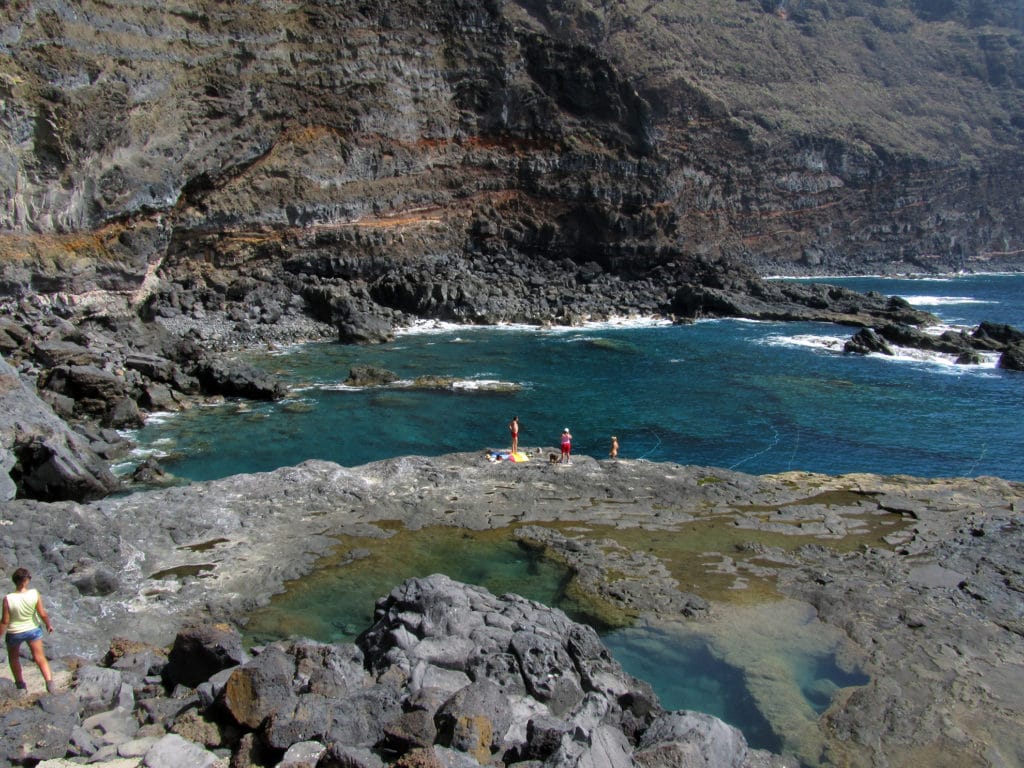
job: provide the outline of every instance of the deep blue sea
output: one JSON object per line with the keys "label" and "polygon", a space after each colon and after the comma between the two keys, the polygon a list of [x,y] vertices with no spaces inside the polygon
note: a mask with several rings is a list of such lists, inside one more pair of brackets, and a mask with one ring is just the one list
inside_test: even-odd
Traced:
{"label": "deep blue sea", "polygon": [[[956,366],[949,357],[908,352],[897,357],[845,355],[841,346],[857,329],[825,324],[718,320],[678,326],[623,321],[573,329],[491,328],[427,326],[381,346],[306,345],[255,356],[251,360],[281,375],[294,388],[292,397],[277,403],[232,402],[153,418],[136,435],[141,453],[154,452],[170,473],[196,480],[267,470],[317,457],[350,466],[397,455],[427,455],[508,447],[507,422],[519,415],[523,448],[555,446],[562,428],[571,428],[575,451],[605,458],[611,434],[619,437],[621,457],[725,467],[752,473],[805,470],[837,474],[862,471],[935,477],[993,475],[1024,481],[1024,374],[996,369],[994,356],[981,366]],[[987,275],[929,279],[862,278],[830,280],[847,287],[903,296],[916,306],[937,314],[944,325],[971,327],[985,319],[1024,327],[1024,276]],[[343,385],[352,365],[375,365],[394,371],[403,381],[385,388],[355,389]],[[419,376],[453,377],[458,385],[453,391],[423,391],[405,385]],[[517,392],[494,391],[513,384]]]}

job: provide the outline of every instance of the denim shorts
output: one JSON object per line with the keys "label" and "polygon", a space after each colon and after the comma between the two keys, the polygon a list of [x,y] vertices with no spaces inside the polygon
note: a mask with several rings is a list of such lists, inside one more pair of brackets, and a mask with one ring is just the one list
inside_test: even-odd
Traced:
{"label": "denim shorts", "polygon": [[33,629],[18,633],[12,633],[8,632],[6,635],[6,645],[11,646],[16,645],[22,642],[27,642],[37,640],[43,638],[43,633],[42,628],[38,627]]}

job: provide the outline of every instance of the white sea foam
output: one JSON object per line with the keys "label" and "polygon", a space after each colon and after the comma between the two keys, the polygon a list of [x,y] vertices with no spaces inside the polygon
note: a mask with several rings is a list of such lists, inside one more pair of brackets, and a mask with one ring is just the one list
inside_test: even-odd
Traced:
{"label": "white sea foam", "polygon": [[174,412],[164,411],[158,411],[150,413],[146,417],[146,424],[163,424],[172,420],[178,416],[178,414]]}
{"label": "white sea foam", "polygon": [[315,389],[322,391],[360,391],[365,388],[346,384],[339,382],[335,383],[330,383],[317,386]]}
{"label": "white sea foam", "polygon": [[958,355],[917,349],[892,346],[893,356],[877,353],[871,353],[869,357],[903,363],[925,364],[945,372],[958,374],[997,369],[999,353],[980,353],[982,362],[976,365],[957,364]]}
{"label": "white sea foam", "polygon": [[475,379],[473,380],[457,380],[452,383],[452,389],[460,391],[507,391],[511,389],[519,388],[520,385],[510,382],[494,379]]}
{"label": "white sea foam", "polygon": [[[395,336],[441,334],[456,332],[461,334],[478,331],[541,331],[553,333],[569,333],[590,330],[642,328],[670,326],[674,323],[669,318],[650,316],[625,316],[616,316],[601,320],[589,320],[577,325],[537,325],[518,323],[501,323],[493,325],[470,325],[432,320],[415,321],[411,326],[395,329]],[[456,343],[466,343],[467,339],[458,336],[450,341]]]}
{"label": "white sea foam", "polygon": [[[981,353],[982,363],[975,365],[956,364],[958,355],[890,345],[894,355],[886,355],[882,353],[870,353],[867,357],[901,363],[929,364],[950,373],[960,373],[996,369],[1000,353]],[[792,336],[774,335],[766,337],[758,342],[770,346],[812,349],[837,353],[843,353],[847,339],[829,336],[805,334]]]}
{"label": "white sea foam", "polygon": [[760,343],[771,346],[807,348],[833,352],[843,352],[846,339],[838,337],[821,335],[805,334],[792,336],[780,335],[766,336]]}
{"label": "white sea foam", "polygon": [[945,306],[975,304],[998,304],[998,302],[987,300],[978,299],[973,297],[961,296],[939,296],[917,295],[903,295],[902,298],[912,305],[919,306]]}

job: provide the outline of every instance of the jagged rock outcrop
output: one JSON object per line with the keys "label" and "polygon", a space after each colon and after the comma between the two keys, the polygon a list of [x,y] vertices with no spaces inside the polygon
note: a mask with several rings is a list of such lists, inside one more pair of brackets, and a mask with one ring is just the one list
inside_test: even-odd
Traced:
{"label": "jagged rock outcrop", "polygon": [[106,462],[93,452],[84,438],[74,432],[40,399],[32,388],[22,381],[14,368],[0,357],[0,501],[8,501],[18,496],[54,501],[71,499],[79,501],[102,497],[118,487],[119,483],[110,471]]}
{"label": "jagged rock outcrop", "polygon": [[999,352],[998,367],[1013,370],[1022,370],[1019,350],[1024,346],[1024,332],[1010,325],[983,322],[969,334],[966,330],[955,331],[949,330],[934,334],[902,324],[887,324],[877,328],[863,328],[845,343],[844,351],[848,353],[894,355],[897,348],[921,350],[955,356],[956,365],[977,365],[984,361],[983,353]]}

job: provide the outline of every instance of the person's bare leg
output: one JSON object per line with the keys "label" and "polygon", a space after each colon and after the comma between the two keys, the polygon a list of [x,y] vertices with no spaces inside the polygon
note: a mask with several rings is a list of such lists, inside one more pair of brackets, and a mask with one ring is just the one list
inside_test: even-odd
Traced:
{"label": "person's bare leg", "polygon": [[19,656],[19,645],[6,645],[9,663],[13,678],[17,686],[21,688],[25,685],[23,677],[23,673],[21,663]]}
{"label": "person's bare leg", "polygon": [[42,639],[29,641],[28,645],[32,653],[33,659],[38,667],[46,683],[50,683],[52,679],[51,671],[46,657],[44,652]]}

